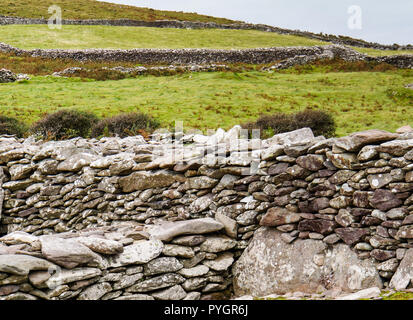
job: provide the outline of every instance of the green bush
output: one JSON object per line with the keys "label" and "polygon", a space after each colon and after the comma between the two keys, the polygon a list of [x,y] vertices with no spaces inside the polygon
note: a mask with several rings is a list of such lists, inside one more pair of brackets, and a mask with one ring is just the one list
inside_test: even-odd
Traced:
{"label": "green bush", "polygon": [[100,120],[92,129],[92,137],[109,136],[116,136],[123,137],[141,135],[145,136],[147,134],[153,131],[160,126],[160,123],[155,119],[145,114],[141,113],[125,113],[113,117]]}
{"label": "green bush", "polygon": [[76,137],[89,137],[91,129],[99,120],[93,113],[74,110],[62,110],[45,116],[31,127],[31,132],[42,137],[44,139],[50,139],[57,140],[68,139]]}
{"label": "green bush", "polygon": [[307,127],[311,128],[316,136],[322,135],[326,137],[331,137],[335,135],[336,127],[333,117],[329,114],[323,111],[309,109],[305,109],[307,110],[293,114],[278,113],[271,115],[266,115],[262,116],[255,122],[246,123],[241,126],[247,130],[258,129],[261,131],[261,138],[267,138],[276,134],[288,132]]}
{"label": "green bush", "polygon": [[27,129],[25,125],[21,123],[17,120],[16,119],[5,116],[0,115],[0,135],[14,135],[18,137],[23,137],[23,136]]}

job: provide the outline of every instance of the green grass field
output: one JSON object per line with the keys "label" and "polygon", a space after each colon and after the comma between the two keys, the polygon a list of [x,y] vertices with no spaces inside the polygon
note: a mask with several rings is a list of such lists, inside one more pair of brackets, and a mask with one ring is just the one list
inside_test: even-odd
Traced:
{"label": "green grass field", "polygon": [[130,19],[147,21],[162,20],[199,21],[204,22],[214,22],[223,24],[235,22],[231,19],[219,18],[193,13],[189,13],[170,11],[164,11],[138,7],[117,4],[93,0],[0,0],[0,15],[33,18],[48,18],[51,16],[48,12],[48,8],[54,4],[62,8],[62,19]]}
{"label": "green grass field", "polygon": [[61,30],[51,30],[45,25],[10,25],[1,27],[0,41],[24,49],[34,49],[39,48],[44,49],[53,48],[72,49],[105,48],[127,49],[134,48],[213,48],[220,49],[289,46],[312,46],[326,43],[301,37],[249,30],[237,30],[207,29],[197,30],[132,27],[92,26],[63,26]]}
{"label": "green grass field", "polygon": [[45,113],[67,108],[91,111],[102,117],[139,110],[152,115],[160,120],[164,126],[172,126],[175,120],[183,120],[185,127],[204,129],[221,127],[227,129],[234,125],[254,120],[261,114],[276,112],[293,112],[310,107],[328,111],[334,116],[338,126],[337,134],[341,136],[355,131],[373,128],[393,131],[403,125],[413,122],[413,91],[402,88],[405,84],[413,82],[413,70],[402,71],[342,73],[320,73],[316,72],[304,74],[249,72],[243,73],[195,73],[166,77],[144,76],[133,79],[100,82],[70,78],[35,77],[26,83],[0,84],[0,113],[13,116],[28,123],[34,122]]}

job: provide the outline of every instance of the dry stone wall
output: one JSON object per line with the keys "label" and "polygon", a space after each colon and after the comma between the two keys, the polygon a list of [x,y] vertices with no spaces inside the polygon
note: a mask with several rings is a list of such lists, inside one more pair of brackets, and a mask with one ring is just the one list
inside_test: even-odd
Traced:
{"label": "dry stone wall", "polygon": [[[317,137],[307,128],[264,140],[243,138],[240,126],[226,132],[220,129],[210,136],[186,135],[155,134],[149,142],[141,137],[84,139],[55,142],[36,141],[32,138],[21,140],[6,136],[0,139],[0,158],[2,189],[0,256],[0,299],[221,299],[234,294],[265,294],[278,289],[266,286],[267,291],[256,289],[256,279],[267,279],[262,274],[284,274],[283,281],[279,281],[278,291],[299,289],[313,291],[320,287],[339,286],[344,290],[362,289],[371,286],[390,286],[400,289],[408,287],[413,276],[411,266],[413,239],[413,133],[396,134],[377,130],[356,133],[344,138],[332,139]],[[278,265],[284,273],[275,272],[277,262],[270,262],[269,250],[283,254],[284,263]],[[350,261],[360,276],[354,279],[340,262]],[[308,277],[302,277],[304,271],[313,274],[314,285],[308,285]],[[308,259],[297,259],[298,252],[307,252]],[[294,261],[307,261],[305,266],[294,264]]]}
{"label": "dry stone wall", "polygon": [[[318,34],[296,30],[291,30],[260,24],[237,23],[231,24],[224,24],[183,21],[170,20],[146,21],[131,20],[127,19],[109,20],[90,19],[88,20],[74,20],[62,19],[62,25],[95,25],[118,26],[150,27],[163,28],[196,29],[224,29],[247,30],[253,30],[278,33],[279,34],[294,35],[329,42],[336,44],[352,46],[385,50],[409,50],[413,49],[412,45],[403,46],[395,44],[393,45],[386,45],[368,42],[363,40],[350,38],[351,37],[322,34]],[[0,16],[0,25],[23,24],[48,24],[48,19],[36,19],[13,17]]]}
{"label": "dry stone wall", "polygon": [[78,61],[122,61],[149,64],[191,65],[196,68],[200,64],[245,63],[250,64],[264,64],[277,63],[269,69],[282,69],[298,65],[310,63],[317,60],[332,59],[341,59],[345,61],[361,61],[387,63],[399,68],[413,68],[413,55],[400,55],[377,57],[371,57],[360,53],[348,47],[337,45],[316,46],[308,47],[281,47],[231,50],[205,49],[131,49],[127,50],[107,49],[65,50],[57,49],[43,49],[25,50],[13,47],[7,44],[0,42],[0,52],[4,52],[11,53],[15,55],[25,55],[50,59],[70,59]]}

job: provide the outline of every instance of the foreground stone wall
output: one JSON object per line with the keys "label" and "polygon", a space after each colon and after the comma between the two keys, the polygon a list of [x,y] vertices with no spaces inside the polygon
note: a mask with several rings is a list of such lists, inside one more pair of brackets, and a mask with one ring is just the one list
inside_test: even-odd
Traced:
{"label": "foreground stone wall", "polygon": [[264,64],[278,63],[270,69],[281,69],[290,67],[296,65],[310,63],[316,60],[329,59],[341,59],[347,61],[361,61],[387,63],[399,68],[413,68],[413,55],[400,55],[377,57],[371,57],[360,53],[348,47],[337,45],[318,46],[306,47],[284,47],[230,50],[204,49],[131,49],[127,50],[105,49],[68,50],[54,49],[45,49],[25,50],[13,47],[7,44],[0,42],[0,52],[11,53],[15,55],[26,55],[34,57],[39,57],[51,59],[70,59],[78,61],[115,61],[119,62],[123,61],[147,64],[178,64],[185,65],[208,64],[231,63]]}
{"label": "foreground stone wall", "polygon": [[[278,33],[282,34],[300,36],[327,42],[331,42],[335,44],[377,49],[386,50],[409,50],[413,49],[412,45],[403,46],[397,45],[385,45],[373,43],[358,39],[354,39],[349,37],[323,34],[318,34],[296,30],[292,30],[269,26],[269,25],[242,23],[226,24],[209,23],[185,21],[167,20],[150,21],[152,22],[125,19],[111,20],[100,20],[96,19],[84,20],[72,20],[62,19],[62,25],[95,25],[118,26],[150,27],[163,28],[196,29],[224,29],[247,30],[253,30]],[[23,25],[32,24],[48,24],[48,19],[33,19],[25,18],[0,16],[0,25],[23,24]]]}
{"label": "foreground stone wall", "polygon": [[[101,292],[92,298],[114,298],[142,294],[141,298],[222,298],[235,291],[237,295],[299,290],[310,291],[337,286],[348,291],[374,286],[390,286],[400,289],[408,287],[413,275],[411,267],[413,230],[413,133],[395,134],[378,130],[372,130],[337,139],[315,138],[310,129],[303,129],[264,140],[242,138],[240,126],[227,131],[219,130],[212,136],[186,135],[172,141],[169,134],[156,134],[149,143],[141,137],[105,138],[98,140],[75,139],[61,142],[37,142],[33,139],[20,140],[10,137],[0,138],[0,158],[3,201],[1,217],[1,232],[6,235],[0,242],[0,293],[8,298],[29,297],[85,298],[85,291]],[[39,277],[45,281],[51,263],[56,264],[69,274],[56,292],[44,290],[31,279],[33,271],[45,271]],[[161,257],[174,257],[160,276],[145,273],[149,264]],[[95,268],[91,282],[73,275],[79,268]],[[18,267],[12,266],[17,256],[37,256],[42,262],[16,262]],[[125,279],[135,271],[136,278],[124,286],[114,284]],[[277,286],[263,285],[257,290],[257,278],[260,283],[279,281]],[[283,275],[281,280],[267,277],[272,274]],[[277,254],[285,260],[270,260]],[[96,248],[100,243],[111,250]]]}

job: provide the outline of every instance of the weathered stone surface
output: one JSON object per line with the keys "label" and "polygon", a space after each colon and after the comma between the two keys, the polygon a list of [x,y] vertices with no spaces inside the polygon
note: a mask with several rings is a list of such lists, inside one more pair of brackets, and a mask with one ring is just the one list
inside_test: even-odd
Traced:
{"label": "weathered stone surface", "polygon": [[205,275],[208,273],[209,269],[207,266],[203,265],[198,265],[198,266],[191,268],[189,268],[181,269],[178,273],[183,276],[187,278],[200,277]]}
{"label": "weathered stone surface", "polygon": [[211,269],[217,271],[224,271],[228,269],[233,263],[234,262],[233,253],[229,252],[226,252],[221,254],[214,260],[204,260],[202,263]]}
{"label": "weathered stone surface", "polygon": [[154,239],[150,240],[143,240],[137,241],[133,244],[125,247],[123,252],[115,256],[110,257],[109,260],[110,267],[117,267],[134,264],[142,264],[147,263],[152,260],[156,258],[161,254],[164,247],[163,243],[161,241]]}
{"label": "weathered stone surface", "polygon": [[377,150],[377,146],[366,146],[362,148],[358,155],[358,160],[363,162],[371,160],[375,158],[379,155],[379,152]]}
{"label": "weathered stone surface", "polygon": [[370,204],[372,207],[382,211],[386,211],[399,206],[402,205],[402,201],[395,196],[395,194],[388,190],[381,189],[377,189],[374,193],[370,200]]}
{"label": "weathered stone surface", "polygon": [[370,288],[362,290],[352,294],[339,297],[334,300],[353,300],[370,299],[378,297],[381,293],[381,289],[377,287],[372,287],[374,288]]}
{"label": "weathered stone surface", "polygon": [[304,220],[300,222],[298,226],[298,230],[302,232],[308,231],[318,233],[325,235],[327,235],[333,232],[336,225],[335,221],[330,221],[321,219],[317,219],[315,220]]}
{"label": "weathered stone surface", "polygon": [[98,256],[91,250],[85,246],[75,240],[71,239],[65,239],[54,236],[42,236],[40,238],[42,249],[42,255],[49,260],[59,265],[69,269],[72,269],[80,265],[83,265],[93,261],[97,261]]}
{"label": "weathered stone surface", "polygon": [[223,224],[226,234],[232,238],[237,239],[238,229],[237,221],[234,220],[219,212],[218,211],[215,215],[215,220]]}
{"label": "weathered stone surface", "polygon": [[100,269],[94,268],[78,268],[71,270],[61,270],[52,275],[45,283],[46,286],[50,288],[55,288],[61,285],[74,282],[93,278],[101,275],[102,273]]}
{"label": "weathered stone surface", "polygon": [[395,156],[403,156],[405,153],[413,148],[413,139],[408,139],[410,140],[396,140],[388,142],[382,144],[378,147],[378,151],[388,153]]}
{"label": "weathered stone surface", "polygon": [[84,167],[90,165],[95,159],[96,161],[96,156],[89,153],[77,153],[62,162],[57,166],[57,170],[59,171],[63,171],[76,172],[80,170]]}
{"label": "weathered stone surface", "polygon": [[397,270],[393,276],[391,280],[389,285],[390,287],[395,289],[396,290],[402,290],[407,288],[412,281],[413,279],[413,267],[412,269],[413,261],[413,249],[409,249],[405,254],[403,259],[400,264]]}
{"label": "weathered stone surface", "polygon": [[324,157],[321,155],[305,155],[307,156],[302,156],[296,159],[297,163],[297,164],[301,166],[301,167],[311,171],[317,171],[323,168],[324,166]]}
{"label": "weathered stone surface", "polygon": [[[354,252],[345,244],[337,245],[330,249],[321,241],[315,240],[298,240],[291,244],[285,244],[280,238],[280,232],[266,228],[261,228],[255,235],[253,240],[237,262],[234,268],[234,289],[237,296],[245,295],[264,296],[271,294],[281,294],[298,291],[302,292],[315,293],[320,285],[329,287],[339,288],[345,292],[367,288],[375,286],[381,288],[382,284],[378,273],[371,260],[359,260]],[[314,263],[314,256],[324,255],[324,262],[321,267]]]}
{"label": "weathered stone surface", "polygon": [[175,272],[180,270],[184,267],[183,266],[179,261],[179,260],[173,257],[161,257],[153,260],[147,263],[144,267],[144,274],[147,275],[155,275],[164,273],[168,273]]}
{"label": "weathered stone surface", "polygon": [[150,294],[157,300],[175,300],[173,301],[185,299],[184,298],[188,295],[187,294],[183,288],[179,285],[177,285],[173,286],[173,287],[156,292]]}
{"label": "weathered stone surface", "polygon": [[380,174],[376,175],[371,175],[367,177],[368,182],[369,182],[372,189],[379,189],[387,185],[392,182],[393,178],[392,175],[388,174]]}
{"label": "weathered stone surface", "polygon": [[192,258],[196,255],[193,249],[189,247],[176,245],[172,244],[166,244],[164,247],[163,252],[162,250],[163,255],[175,257]]}
{"label": "weathered stone surface", "polygon": [[369,231],[365,229],[355,228],[338,228],[334,230],[340,238],[347,244],[351,246],[358,242],[362,240],[362,238],[369,234]]}
{"label": "weathered stone surface", "polygon": [[127,193],[140,190],[144,190],[154,188],[167,187],[178,181],[181,182],[185,181],[185,178],[179,175],[171,173],[167,171],[161,171],[156,173],[142,172],[135,172],[128,176],[119,179],[119,184],[123,191],[123,192]]}
{"label": "weathered stone surface", "polygon": [[206,241],[201,244],[200,249],[203,251],[212,253],[216,253],[229,250],[233,248],[237,245],[237,242],[234,240],[225,236],[211,236],[206,239]]}
{"label": "weathered stone surface", "polygon": [[122,301],[138,301],[151,300],[155,300],[152,296],[143,294],[138,294],[134,295],[128,295],[122,296],[118,298],[117,298],[113,300]]}
{"label": "weathered stone surface", "polygon": [[28,244],[36,250],[40,250],[41,249],[41,245],[40,241],[37,237],[21,231],[17,231],[10,233],[7,235],[0,238],[0,242],[1,242],[8,245],[23,244],[25,243]]}
{"label": "weathered stone surface", "polygon": [[79,237],[75,239],[77,241],[90,249],[95,252],[108,255],[112,255],[116,254],[124,252],[123,251],[123,245],[120,243],[116,241],[95,237]]}
{"label": "weathered stone surface", "polygon": [[352,134],[349,136],[338,139],[334,142],[336,146],[349,152],[359,151],[363,146],[370,144],[374,144],[391,140],[397,139],[398,135],[386,131],[380,130],[370,130],[366,131],[358,132]]}
{"label": "weathered stone surface", "polygon": [[194,247],[199,245],[203,243],[206,239],[206,237],[202,235],[192,235],[188,236],[184,236],[176,238],[171,242],[174,244],[186,246]]}
{"label": "weathered stone surface", "polygon": [[110,284],[106,282],[102,282],[104,283],[98,283],[89,287],[85,290],[79,295],[78,300],[98,300],[102,297],[107,293],[113,290]]}
{"label": "weathered stone surface", "polygon": [[26,255],[14,255],[6,254],[4,255],[0,255],[0,272],[5,272],[10,273],[16,275],[28,275],[30,271],[43,270],[47,270],[56,266],[52,263],[43,259],[38,258]]}
{"label": "weathered stone surface", "polygon": [[326,154],[328,158],[336,168],[343,169],[353,169],[353,167],[357,162],[358,164],[358,160],[356,155],[352,153],[346,153],[336,154],[330,151],[326,153]]}
{"label": "weathered stone surface", "polygon": [[270,226],[274,227],[282,225],[296,223],[300,221],[301,220],[301,216],[299,214],[291,212],[289,210],[282,208],[274,207],[276,208],[270,208],[260,221],[260,225],[263,226]]}
{"label": "weathered stone surface", "polygon": [[288,145],[305,144],[311,142],[315,139],[314,135],[311,129],[309,128],[303,128],[290,132],[286,133],[278,134],[269,139],[265,141],[268,145],[272,145],[276,144],[281,145]]}
{"label": "weathered stone surface", "polygon": [[154,238],[158,239],[162,241],[170,241],[174,238],[181,235],[192,234],[205,234],[221,230],[225,227],[221,223],[211,218],[205,218],[201,219],[196,219],[184,221],[174,222],[170,222],[159,225],[147,226],[145,230]]}
{"label": "weathered stone surface", "polygon": [[413,239],[413,225],[409,225],[407,226],[403,226],[399,229],[397,233],[397,237],[403,239]]}
{"label": "weathered stone surface", "polygon": [[148,279],[137,284],[125,290],[128,292],[132,292],[135,293],[148,292],[156,290],[174,286],[183,283],[186,279],[181,276],[174,273],[170,273]]}

